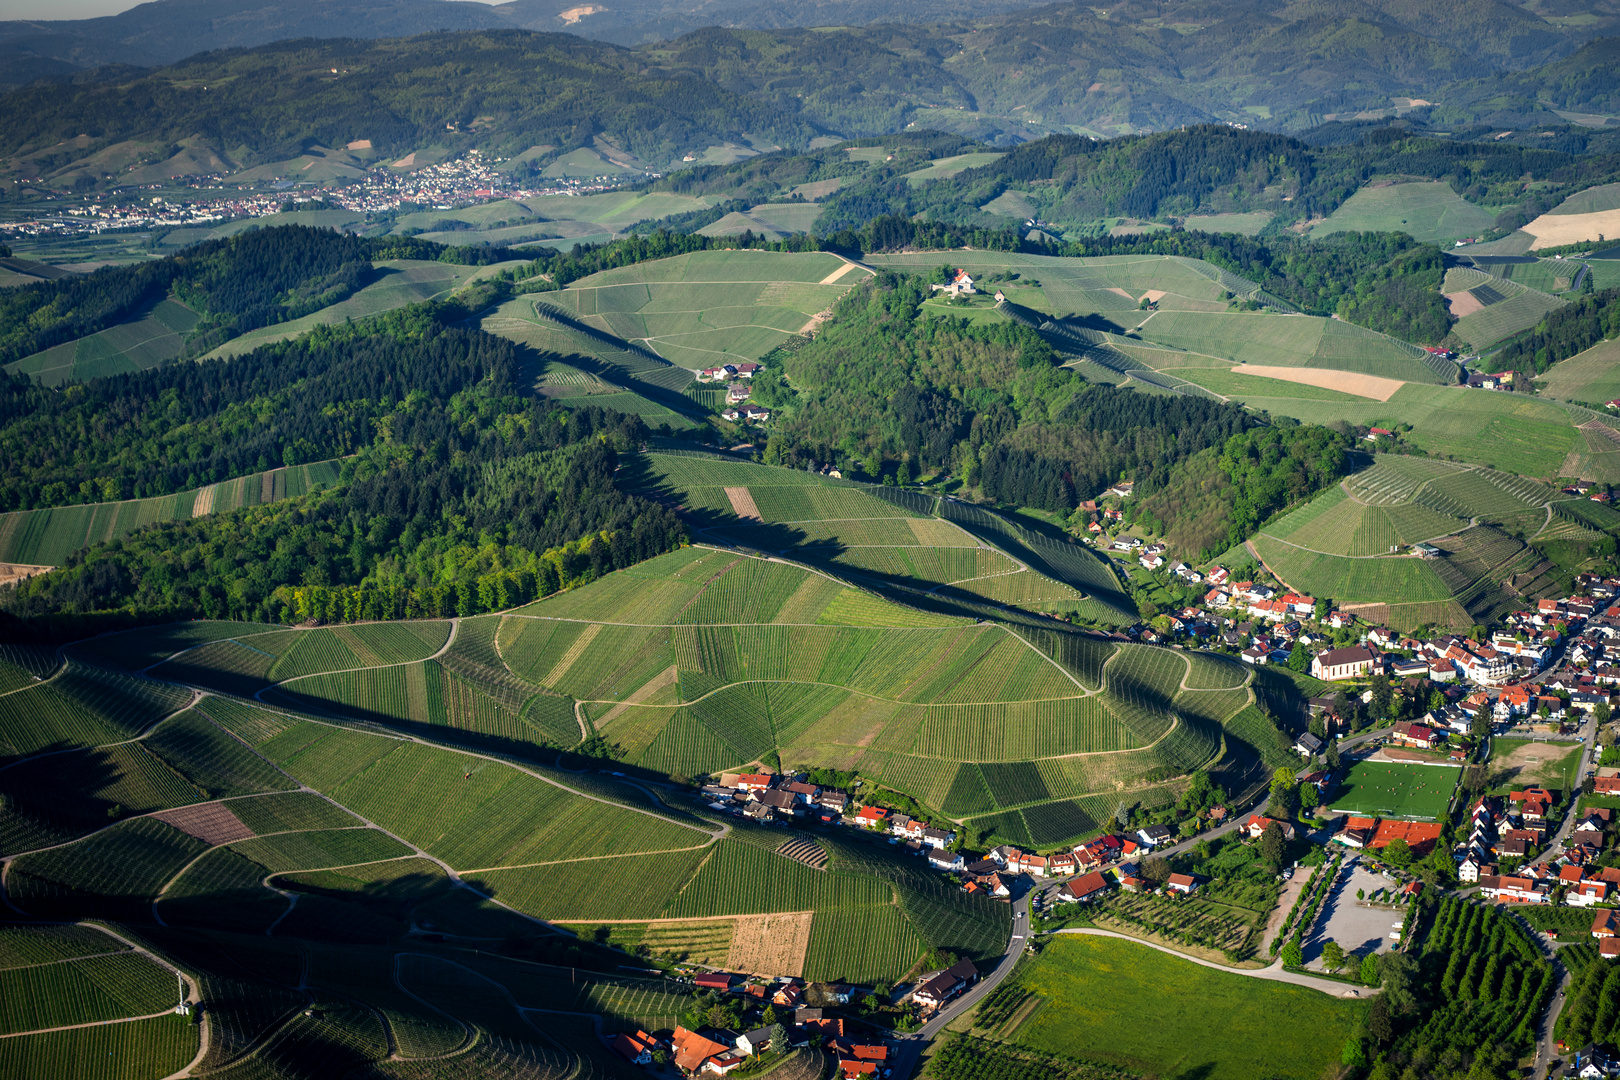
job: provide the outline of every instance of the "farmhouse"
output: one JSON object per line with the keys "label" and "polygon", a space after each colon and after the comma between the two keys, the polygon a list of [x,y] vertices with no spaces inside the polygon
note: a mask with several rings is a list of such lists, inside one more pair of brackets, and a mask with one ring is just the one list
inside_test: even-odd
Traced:
{"label": "farmhouse", "polygon": [[666,1044],[650,1034],[638,1030],[634,1035],[623,1033],[616,1035],[613,1042],[613,1048],[633,1064],[642,1065],[651,1064],[655,1052],[665,1048]]}
{"label": "farmhouse", "polygon": [[1312,660],[1311,675],[1325,681],[1353,678],[1371,673],[1375,662],[1374,654],[1364,646],[1355,646],[1318,653]]}
{"label": "farmhouse", "polygon": [[970,960],[962,960],[951,967],[939,973],[922,984],[913,995],[915,1001],[926,1008],[936,1008],[955,997],[977,981],[978,971]]}
{"label": "farmhouse", "polygon": [[737,976],[727,972],[704,972],[695,976],[693,981],[695,986],[700,989],[726,991],[730,989]]}

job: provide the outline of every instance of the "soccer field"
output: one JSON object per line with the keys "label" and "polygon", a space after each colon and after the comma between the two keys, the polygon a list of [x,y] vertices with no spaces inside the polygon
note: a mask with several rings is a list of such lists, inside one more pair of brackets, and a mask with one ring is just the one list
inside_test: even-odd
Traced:
{"label": "soccer field", "polygon": [[1432,820],[1443,814],[1461,774],[1459,769],[1411,764],[1377,763],[1362,761],[1352,766],[1339,792],[1331,801],[1332,809],[1369,816]]}

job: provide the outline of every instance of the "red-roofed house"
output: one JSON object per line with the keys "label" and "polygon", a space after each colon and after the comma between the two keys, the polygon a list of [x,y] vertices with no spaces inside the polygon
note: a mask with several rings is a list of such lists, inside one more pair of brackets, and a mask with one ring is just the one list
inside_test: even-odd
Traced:
{"label": "red-roofed house", "polygon": [[885,824],[890,814],[888,809],[879,807],[867,806],[862,808],[855,816],[857,821],[863,826],[880,825]]}
{"label": "red-roofed house", "polygon": [[683,1027],[677,1027],[671,1040],[676,1063],[682,1070],[689,1072],[697,1072],[705,1068],[712,1058],[728,1053],[731,1048]]}
{"label": "red-roofed house", "polygon": [[1413,722],[1403,722],[1395,725],[1392,731],[1392,738],[1402,745],[1426,749],[1430,748],[1440,741],[1440,733],[1426,725]]}
{"label": "red-roofed house", "polygon": [[1257,813],[1251,815],[1239,828],[1239,832],[1252,839],[1257,839],[1262,836],[1268,827],[1272,824],[1278,825],[1281,829],[1285,838],[1289,840],[1294,839],[1295,833],[1294,826],[1289,822],[1272,819]]}
{"label": "red-roofed house", "polygon": [[739,790],[752,792],[768,790],[772,785],[775,777],[769,774],[745,774],[739,778],[736,786]]}
{"label": "red-roofed house", "polygon": [[1197,888],[1197,879],[1191,875],[1177,873],[1173,873],[1168,877],[1167,886],[1168,891],[1179,893],[1184,895],[1191,894]]}
{"label": "red-roofed house", "polygon": [[1618,910],[1610,908],[1603,908],[1595,912],[1591,932],[1592,937],[1600,939],[1612,939],[1620,935],[1620,919],[1616,918]]}
{"label": "red-roofed house", "polygon": [[1058,895],[1059,899],[1066,902],[1087,902],[1105,895],[1108,884],[1100,872],[1095,871],[1066,884]]}
{"label": "red-roofed house", "polygon": [[634,1034],[618,1033],[613,1040],[613,1048],[633,1064],[642,1065],[651,1064],[655,1052],[664,1048],[665,1044],[653,1036],[643,1031],[638,1031]]}

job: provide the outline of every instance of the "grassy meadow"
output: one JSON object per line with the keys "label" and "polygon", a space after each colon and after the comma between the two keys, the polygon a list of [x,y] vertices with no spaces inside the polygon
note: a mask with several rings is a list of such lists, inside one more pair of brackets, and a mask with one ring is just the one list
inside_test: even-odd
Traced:
{"label": "grassy meadow", "polygon": [[1340,232],[1404,232],[1421,241],[1444,241],[1475,235],[1493,228],[1495,216],[1493,211],[1465,200],[1456,194],[1447,183],[1422,181],[1390,184],[1381,181],[1357,191],[1323,222],[1312,229],[1312,236],[1320,238]]}
{"label": "grassy meadow", "polygon": [[1337,1062],[1344,1043],[1356,1030],[1365,1004],[1334,998],[1319,991],[1207,969],[1134,942],[1082,935],[1054,935],[1037,960],[1019,971],[1019,982],[1046,1000],[1008,1036],[1013,1043],[1061,1056],[1081,1055],[1159,1076],[1195,1076],[1205,1080],[1248,1080],[1263,1076],[1315,1077]]}

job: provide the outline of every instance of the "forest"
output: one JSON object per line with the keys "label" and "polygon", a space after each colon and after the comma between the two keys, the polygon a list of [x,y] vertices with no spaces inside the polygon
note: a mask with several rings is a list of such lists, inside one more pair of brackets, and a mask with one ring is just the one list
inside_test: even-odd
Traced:
{"label": "forest", "polygon": [[1242,407],[1202,398],[1152,395],[1091,383],[1059,366],[1050,348],[1035,332],[1011,322],[975,327],[919,316],[928,285],[921,278],[885,273],[846,296],[815,341],[798,350],[770,353],[754,395],[784,413],[766,445],[766,462],[793,465],[832,461],[847,473],[904,482],[928,471],[948,471],[998,501],[1068,515],[1122,477],[1137,483],[1132,513],[1172,538],[1184,552],[1217,551],[1248,536],[1268,515],[1333,483],[1346,469],[1349,438],[1326,427],[1286,424],[1262,428]]}
{"label": "forest", "polygon": [[39,387],[23,376],[8,376],[0,391],[0,511],[163,495],[266,469],[348,455],[363,449],[433,401],[446,402],[471,391],[503,397],[517,394],[518,349],[513,343],[482,332],[441,325],[427,306],[416,306],[370,320],[363,331],[353,326],[323,327],[289,342],[267,345],[236,359],[177,364],[94,380],[61,391]]}
{"label": "forest", "polygon": [[[299,622],[471,615],[512,606],[667,551],[685,540],[673,510],[620,491],[612,484],[618,453],[636,448],[650,435],[640,418],[510,393],[510,343],[467,329],[432,327],[414,338],[378,330],[308,345],[306,363],[329,371],[332,388],[354,392],[364,388],[393,404],[357,426],[374,437],[344,462],[338,486],[305,497],[156,526],[75,553],[65,566],[29,580],[0,599],[11,616],[34,618],[118,610],[139,617],[202,617]],[[247,414],[263,403],[253,396],[234,397],[229,380],[213,380],[219,411]],[[256,433],[264,447],[311,416],[306,409],[288,414],[286,425]],[[171,386],[156,395],[166,413],[179,399]],[[261,358],[256,374],[286,354]],[[239,389],[250,396],[258,387],[249,380]]]}
{"label": "forest", "polygon": [[1161,482],[1126,503],[1125,520],[1162,536],[1174,550],[1186,557],[1212,558],[1248,538],[1273,515],[1319,492],[1351,470],[1353,437],[1332,428],[1274,418],[1271,426],[1251,428],[1180,462]]}

